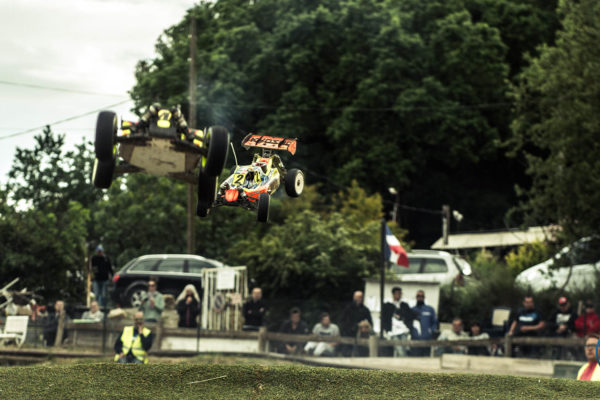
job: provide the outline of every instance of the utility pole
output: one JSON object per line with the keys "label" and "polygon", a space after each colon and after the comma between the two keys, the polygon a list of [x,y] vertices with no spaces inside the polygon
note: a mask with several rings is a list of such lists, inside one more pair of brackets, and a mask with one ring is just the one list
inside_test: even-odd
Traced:
{"label": "utility pole", "polygon": [[[189,101],[188,126],[194,130],[196,127],[196,70],[195,66],[196,52],[196,22],[192,14],[190,16],[190,57],[189,80]],[[194,184],[189,183],[187,190],[187,254],[195,254],[195,233],[194,224],[195,220],[194,203]]]}
{"label": "utility pole", "polygon": [[444,245],[448,245],[449,228],[450,220],[450,209],[449,205],[443,205],[442,208],[442,227],[443,243]]}

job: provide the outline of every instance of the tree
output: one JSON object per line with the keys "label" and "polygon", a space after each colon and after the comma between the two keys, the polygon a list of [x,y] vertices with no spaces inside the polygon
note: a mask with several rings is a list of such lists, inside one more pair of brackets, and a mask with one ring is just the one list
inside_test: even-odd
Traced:
{"label": "tree", "polygon": [[527,163],[527,172],[533,182],[529,188],[520,188],[523,202],[516,211],[525,213],[527,222],[531,224],[560,223],[565,236],[569,241],[599,232],[600,214],[597,205],[600,201],[600,162],[597,156],[600,115],[598,111],[600,104],[600,53],[597,45],[600,39],[600,4],[592,0],[583,0],[578,2],[560,1],[558,11],[561,16],[562,28],[557,34],[556,46],[541,46],[539,57],[531,59],[531,64],[524,71],[514,92],[516,104],[516,117],[512,125],[515,136],[510,143],[514,155],[523,155]]}
{"label": "tree", "polygon": [[68,300],[79,301],[83,292],[86,249],[86,242],[92,225],[89,209],[102,194],[89,184],[92,159],[89,144],[83,143],[68,151],[64,151],[64,135],[54,135],[49,126],[40,135],[36,135],[34,149],[18,148],[6,187],[2,192],[2,214],[3,244],[2,261],[0,265],[0,280],[9,280],[19,277],[22,283],[50,301],[59,297]]}
{"label": "tree", "polygon": [[[139,107],[156,100],[185,103],[190,20],[195,20],[198,28],[198,102],[197,119],[200,125],[224,124],[233,134],[234,143],[250,131],[299,138],[298,153],[289,164],[304,169],[319,184],[320,193],[330,198],[338,189],[349,186],[354,179],[371,192],[385,193],[389,184],[400,190],[400,202],[437,210],[442,204],[451,204],[467,215],[462,227],[469,229],[503,225],[503,215],[517,200],[512,186],[525,180],[519,160],[508,159],[500,144],[509,137],[511,99],[507,96],[510,80],[523,65],[522,53],[535,50],[535,45],[553,39],[553,2],[503,0],[496,2],[485,0],[377,1],[355,0],[333,1],[264,0],[259,2],[223,0],[196,5],[180,23],[166,31],[157,44],[157,56],[152,60],[139,63],[132,95]],[[410,231],[422,245],[438,236],[438,221],[424,219],[420,216],[407,220]]]}

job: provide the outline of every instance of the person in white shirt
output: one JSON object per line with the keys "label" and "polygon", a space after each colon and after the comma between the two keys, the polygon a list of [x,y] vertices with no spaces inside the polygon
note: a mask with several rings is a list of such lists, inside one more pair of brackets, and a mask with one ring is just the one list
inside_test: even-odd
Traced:
{"label": "person in white shirt", "polygon": [[83,313],[82,318],[83,319],[94,320],[99,321],[103,320],[104,316],[104,313],[99,309],[99,305],[97,301],[92,301],[90,304],[90,310]]}
{"label": "person in white shirt", "polygon": [[[468,340],[469,338],[467,333],[463,331],[463,320],[457,317],[453,319],[452,324],[452,330],[444,330],[437,339],[439,341],[443,341]],[[439,356],[445,353],[462,354],[466,354],[467,350],[466,346],[462,345],[457,345],[453,346],[438,347],[435,354]]]}
{"label": "person in white shirt", "polygon": [[[330,317],[328,313],[325,312],[320,315],[320,322],[315,325],[312,331],[313,334],[321,336],[326,336],[335,337],[340,336],[340,331],[338,326],[330,321]],[[304,346],[304,351],[309,354],[312,354],[316,356],[334,356],[337,343],[331,342],[309,342]]]}

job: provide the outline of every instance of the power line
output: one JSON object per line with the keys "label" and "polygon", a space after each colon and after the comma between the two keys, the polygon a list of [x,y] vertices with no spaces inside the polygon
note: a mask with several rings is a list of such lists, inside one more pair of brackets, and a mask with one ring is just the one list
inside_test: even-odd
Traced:
{"label": "power line", "polygon": [[205,102],[197,104],[209,107],[219,107],[245,109],[259,109],[289,111],[323,111],[336,112],[340,111],[357,112],[388,112],[446,110],[473,109],[494,109],[510,107],[515,103],[507,102],[486,103],[476,104],[461,104],[442,106],[431,106],[389,107],[355,107],[351,106],[341,107],[289,107],[272,105],[256,104],[248,104],[240,103],[236,104],[224,103]]}
{"label": "power line", "polygon": [[89,115],[97,113],[104,110],[108,108],[115,107],[130,101],[129,99],[123,101],[109,105],[105,106],[101,108],[84,113],[67,118],[40,126],[11,134],[3,136],[0,136],[0,140],[2,140],[22,135],[36,131],[44,128],[47,126],[51,126],[60,124],[66,122],[81,118]]}
{"label": "power line", "polygon": [[73,89],[59,88],[40,85],[24,83],[20,82],[12,82],[8,81],[0,80],[0,84],[7,85],[22,87],[26,87],[30,88],[48,90],[64,92],[71,93],[76,93],[81,94],[102,96],[121,97],[126,97],[122,94],[106,93],[87,91],[77,90]]}

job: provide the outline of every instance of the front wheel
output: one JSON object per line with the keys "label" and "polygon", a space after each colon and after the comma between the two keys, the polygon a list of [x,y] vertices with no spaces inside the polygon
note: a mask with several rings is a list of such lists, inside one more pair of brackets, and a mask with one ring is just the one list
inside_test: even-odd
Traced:
{"label": "front wheel", "polygon": [[285,177],[285,187],[287,195],[291,197],[298,197],[302,193],[304,186],[304,176],[302,172],[298,169],[290,169],[287,173]]}
{"label": "front wheel", "polygon": [[115,168],[115,159],[110,159],[107,161],[103,161],[96,158],[94,164],[92,174],[92,179],[94,186],[98,188],[105,189],[109,188],[112,182],[114,172]]}
{"label": "front wheel", "polygon": [[226,128],[219,126],[209,127],[208,133],[209,137],[208,152],[205,159],[203,159],[203,172],[210,176],[219,176],[225,165],[228,153],[230,140],[229,138],[229,134]]}
{"label": "front wheel", "polygon": [[270,195],[267,193],[262,193],[259,195],[258,202],[258,207],[257,220],[260,222],[268,222],[269,215]]}

